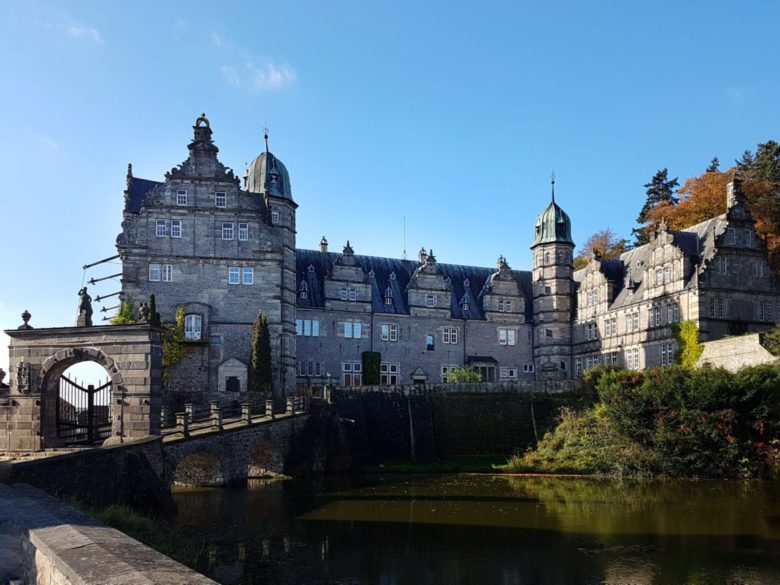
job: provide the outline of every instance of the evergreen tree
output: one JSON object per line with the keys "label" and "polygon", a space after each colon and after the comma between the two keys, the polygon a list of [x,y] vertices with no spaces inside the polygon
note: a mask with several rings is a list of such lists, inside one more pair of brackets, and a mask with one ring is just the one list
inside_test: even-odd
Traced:
{"label": "evergreen tree", "polygon": [[719,172],[719,159],[716,155],[711,161],[705,172]]}
{"label": "evergreen tree", "polygon": [[739,170],[745,170],[751,167],[753,162],[753,154],[749,149],[744,151],[740,159],[734,160]]}
{"label": "evergreen tree", "polygon": [[678,178],[668,179],[668,169],[664,168],[656,172],[650,183],[645,184],[646,192],[646,200],[637,218],[637,222],[639,227],[632,230],[636,240],[635,245],[642,245],[649,242],[649,232],[647,224],[649,212],[659,204],[676,205],[678,201],[675,191],[679,186]]}
{"label": "evergreen tree", "polygon": [[149,297],[149,323],[154,326],[161,327],[162,325],[161,319],[156,307],[156,298],[153,292]]}
{"label": "evergreen tree", "polygon": [[270,334],[268,322],[266,315],[261,310],[253,325],[250,364],[248,372],[248,390],[251,392],[267,392],[271,390],[272,386],[271,351]]}

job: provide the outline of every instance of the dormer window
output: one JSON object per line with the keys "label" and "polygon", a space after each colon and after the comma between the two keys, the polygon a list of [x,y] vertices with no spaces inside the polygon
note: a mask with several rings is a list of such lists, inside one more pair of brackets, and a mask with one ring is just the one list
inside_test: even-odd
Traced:
{"label": "dormer window", "polygon": [[393,305],[393,293],[392,288],[388,286],[385,291],[384,294],[384,304],[389,306]]}
{"label": "dormer window", "polygon": [[468,302],[464,302],[461,306],[463,311],[466,312],[467,312],[470,310],[470,306]]}
{"label": "dormer window", "polygon": [[305,281],[301,281],[298,293],[301,300],[304,300],[308,299],[308,285]]}

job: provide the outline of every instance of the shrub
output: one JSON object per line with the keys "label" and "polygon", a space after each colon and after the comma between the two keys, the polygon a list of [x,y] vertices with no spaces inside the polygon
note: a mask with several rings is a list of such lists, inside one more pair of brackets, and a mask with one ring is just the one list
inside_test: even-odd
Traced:
{"label": "shrub", "polygon": [[472,367],[464,367],[451,370],[447,374],[447,383],[479,383],[483,381],[482,376],[477,370]]}

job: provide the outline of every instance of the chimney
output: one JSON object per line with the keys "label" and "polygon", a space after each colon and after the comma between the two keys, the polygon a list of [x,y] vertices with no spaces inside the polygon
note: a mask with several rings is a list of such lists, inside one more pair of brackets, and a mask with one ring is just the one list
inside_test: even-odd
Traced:
{"label": "chimney", "polygon": [[328,242],[324,235],[320,242],[320,252],[323,253],[327,253],[328,251]]}
{"label": "chimney", "polygon": [[744,199],[741,187],[742,185],[742,181],[737,170],[727,184],[726,193],[727,205],[727,209],[730,209],[736,205],[743,203]]}
{"label": "chimney", "polygon": [[424,247],[421,247],[421,248],[418,254],[418,262],[421,264],[425,264],[427,259],[427,253]]}

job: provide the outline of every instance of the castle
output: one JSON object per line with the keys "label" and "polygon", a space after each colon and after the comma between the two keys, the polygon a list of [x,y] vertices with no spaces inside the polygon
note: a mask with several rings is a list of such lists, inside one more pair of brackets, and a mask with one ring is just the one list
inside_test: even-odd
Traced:
{"label": "castle", "polygon": [[698,324],[702,340],[714,340],[730,334],[767,329],[780,314],[780,291],[768,264],[765,243],[757,237],[737,179],[728,184],[727,212],[682,231],[669,231],[662,222],[649,242],[610,260],[595,255],[584,268],[574,271],[570,218],[553,199],[535,221],[532,245],[533,271],[514,271],[502,256],[493,268],[438,263],[432,251],[421,250],[416,261],[357,255],[348,241],[341,251],[331,252],[324,236],[317,250],[296,247],[296,211],[288,170],[267,148],[251,162],[242,180],[220,162],[208,120],[202,115],[196,122],[187,160],[167,173],[161,182],[137,178],[128,167],[122,230],[116,244],[123,263],[122,293],[138,302],[154,292],[162,319],[172,322],[178,307],[185,306],[185,335],[192,349],[169,382],[171,388],[245,391],[252,324],[260,310],[266,313],[270,324],[275,395],[290,395],[298,388],[329,384],[362,385],[362,352],[379,352],[382,385],[446,383],[449,370],[469,365],[481,372],[484,382],[571,378],[597,363],[608,363],[636,369],[672,363],[676,349],[671,324],[690,319]]}

